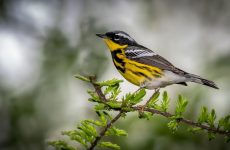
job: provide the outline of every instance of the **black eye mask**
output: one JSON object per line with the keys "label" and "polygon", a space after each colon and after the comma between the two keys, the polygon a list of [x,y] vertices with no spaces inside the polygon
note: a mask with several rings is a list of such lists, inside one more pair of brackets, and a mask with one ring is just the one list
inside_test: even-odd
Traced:
{"label": "black eye mask", "polygon": [[[116,43],[120,44],[121,45],[133,45],[137,43],[127,34],[120,31],[121,32],[116,31],[118,32],[107,32],[105,35],[110,39]],[[117,35],[120,34],[122,35]]]}

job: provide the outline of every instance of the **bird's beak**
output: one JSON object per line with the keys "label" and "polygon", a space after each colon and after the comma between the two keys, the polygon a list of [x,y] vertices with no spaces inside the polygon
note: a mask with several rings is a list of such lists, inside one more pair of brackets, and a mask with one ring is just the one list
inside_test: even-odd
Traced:
{"label": "bird's beak", "polygon": [[104,34],[96,34],[97,36],[104,39],[108,37]]}

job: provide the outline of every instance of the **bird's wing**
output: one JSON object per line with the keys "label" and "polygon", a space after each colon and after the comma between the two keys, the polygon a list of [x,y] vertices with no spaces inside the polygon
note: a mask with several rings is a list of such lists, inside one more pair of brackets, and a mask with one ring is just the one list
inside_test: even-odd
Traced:
{"label": "bird's wing", "polygon": [[183,75],[187,73],[182,70],[177,68],[171,63],[164,58],[152,51],[144,47],[138,48],[140,47],[130,47],[130,48],[125,50],[126,57],[131,60],[133,60],[137,62],[152,66],[157,67],[163,70],[166,70],[171,71],[175,73]]}

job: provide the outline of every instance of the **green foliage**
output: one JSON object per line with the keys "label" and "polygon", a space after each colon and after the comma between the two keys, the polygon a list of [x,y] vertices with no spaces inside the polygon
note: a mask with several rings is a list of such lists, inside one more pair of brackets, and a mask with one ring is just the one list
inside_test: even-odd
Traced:
{"label": "green foliage", "polygon": [[[96,139],[99,135],[101,133],[97,132],[103,129],[102,128],[107,126],[108,122],[111,121],[112,117],[105,111],[96,111],[97,116],[98,114],[99,120],[92,120],[90,119],[81,121],[81,122],[77,127],[76,129],[62,132],[62,135],[68,136],[70,139],[71,140],[80,143],[87,150]],[[109,128],[105,134],[107,136],[127,136],[127,132],[124,130],[111,126],[113,127]],[[74,150],[75,149],[64,141],[58,140],[60,141],[57,141],[49,142],[49,144],[57,148],[58,149]],[[99,146],[113,149],[117,149],[120,147],[119,146],[110,142],[101,142],[99,145]]]}
{"label": "green foliage", "polygon": [[180,95],[179,94],[176,107],[175,112],[175,116],[178,118],[182,118],[182,115],[185,111],[186,107],[188,103],[188,102],[185,98]]}
{"label": "green foliage", "polygon": [[220,118],[218,125],[218,128],[222,128],[221,127],[226,130],[230,130],[230,115],[225,116],[227,117]]}
{"label": "green foliage", "polygon": [[145,119],[149,120],[153,115],[152,113],[148,112],[139,112],[139,116],[137,116],[141,119]]}
{"label": "green foliage", "polygon": [[215,120],[216,118],[216,114],[214,109],[212,109],[211,112],[208,117],[208,122],[211,127],[214,127]]}
{"label": "green foliage", "polygon": [[142,98],[146,95],[146,93],[145,89],[142,89],[137,92],[133,93],[129,93],[125,95],[122,99],[122,102],[123,106],[132,106],[140,102],[141,100],[142,102]]}
{"label": "green foliage", "polygon": [[168,124],[169,129],[173,131],[173,133],[177,130],[179,126],[179,122],[178,121],[174,119],[175,120],[171,120]]}
{"label": "green foliage", "polygon": [[108,86],[107,87],[104,91],[104,95],[111,95],[107,98],[111,101],[116,101],[117,100],[117,96],[119,95],[121,91],[119,87],[119,84],[114,84],[116,85]]}
{"label": "green foliage", "polygon": [[[218,128],[220,128],[227,131],[230,131],[230,115],[226,115],[228,116],[219,119],[218,124]],[[230,142],[230,136],[225,136],[225,140],[226,142]]]}
{"label": "green foliage", "polygon": [[105,81],[100,82],[96,82],[96,84],[102,87],[103,86],[107,86],[112,87],[116,85],[120,85],[118,84],[124,81],[123,80],[119,80],[114,78],[113,79]]}
{"label": "green foliage", "polygon": [[169,107],[169,102],[170,100],[168,95],[166,91],[164,91],[162,97],[162,99],[163,100],[159,101],[160,92],[154,93],[154,94],[150,99],[149,104],[148,102],[147,107],[152,108],[154,108],[161,111],[166,112],[167,112],[167,111]]}
{"label": "green foliage", "polygon": [[[227,133],[225,138],[227,142],[230,141],[229,133],[230,127],[230,115],[222,118],[218,121],[218,127],[216,127],[216,114],[213,108],[210,113],[206,107],[202,107],[197,123],[189,120],[185,120],[183,114],[186,110],[186,106],[188,105],[188,102],[183,96],[179,95],[176,105],[174,115],[166,111],[168,111],[170,99],[166,91],[163,92],[162,96],[162,100],[159,100],[160,92],[156,91],[144,105],[139,104],[143,99],[145,97],[146,93],[145,89],[138,90],[137,92],[125,94],[121,100],[119,100],[118,96],[121,92],[120,87],[121,80],[114,79],[106,81],[100,82],[94,82],[92,78],[88,78],[77,75],[75,77],[84,81],[89,82],[94,86],[94,90],[88,90],[89,97],[90,95],[89,101],[95,103],[94,109],[98,117],[98,120],[89,119],[81,121],[79,125],[75,129],[68,131],[63,131],[62,135],[68,136],[71,141],[74,141],[80,144],[80,148],[92,149],[96,146],[98,147],[117,150],[120,149],[120,146],[111,142],[103,141],[103,136],[127,136],[128,134],[126,131],[118,128],[113,125],[115,121],[121,117],[125,117],[128,112],[138,112],[139,118],[148,120],[152,118],[153,114],[158,114],[166,117],[170,119],[168,124],[168,128],[172,130],[173,133],[177,131],[180,124],[182,122],[192,126],[188,130],[194,133],[204,130],[209,132],[207,135],[209,140],[213,140],[215,137],[217,132],[219,131]],[[75,149],[63,140],[59,140],[57,141],[49,142],[49,144],[53,146],[57,149],[66,150],[73,150]],[[112,117],[109,112],[114,110],[119,111],[120,116]]]}
{"label": "green foliage", "polygon": [[77,74],[77,75],[74,76],[74,77],[79,79],[83,81],[90,82],[89,78],[82,76]]}
{"label": "green foliage", "polygon": [[87,119],[89,120],[86,120],[84,121],[90,124],[92,124],[96,126],[105,126],[100,122],[102,121]]}
{"label": "green foliage", "polygon": [[105,135],[108,136],[127,136],[128,134],[125,130],[119,129],[115,127],[111,127],[106,133]]}
{"label": "green foliage", "polygon": [[132,103],[135,104],[140,103],[138,102],[142,101],[142,99],[146,94],[146,93],[145,89],[142,89],[137,92],[138,93],[133,94],[133,98],[131,100]]}
{"label": "green foliage", "polygon": [[211,127],[215,127],[216,114],[214,109],[213,108],[209,114],[207,107],[206,109],[206,107],[202,107],[201,112],[198,118],[198,123],[202,124],[200,123],[206,123]]}
{"label": "green foliage", "polygon": [[230,136],[225,136],[225,140],[227,143],[230,142]]}
{"label": "green foliage", "polygon": [[208,118],[208,111],[206,107],[202,107],[201,112],[198,118],[198,123],[201,123],[199,124],[206,122],[207,122]]}
{"label": "green foliage", "polygon": [[192,127],[188,128],[188,131],[192,133],[195,133],[202,130],[202,128],[198,127]]}
{"label": "green foliage", "polygon": [[[107,117],[106,116],[108,115],[104,115],[106,114],[100,111],[96,111],[96,112],[100,119],[100,121],[102,124],[102,126],[106,126],[107,124]],[[109,118],[110,118],[110,117],[109,116]]]}
{"label": "green foliage", "polygon": [[[207,107],[206,109],[206,107],[202,107],[201,112],[198,118],[198,123],[203,124],[201,123],[205,123],[208,124],[211,128],[215,128],[215,124],[218,124],[217,130],[218,129],[222,129],[226,131],[229,131],[230,127],[230,121],[229,123],[230,115],[226,116],[227,117],[221,118],[219,119],[218,123],[217,123],[216,118],[216,114],[214,109],[213,108],[209,114]],[[209,140],[213,140],[215,137],[215,133],[209,131],[208,134],[208,138]],[[226,142],[229,142],[229,136],[225,136]]]}
{"label": "green foliage", "polygon": [[166,91],[163,92],[163,97],[162,101],[160,105],[160,110],[164,111],[165,112],[166,112],[169,106],[169,99],[168,95]]}
{"label": "green foliage", "polygon": [[90,96],[92,96],[87,100],[94,102],[99,102],[100,100],[99,96],[97,95],[95,91],[89,90],[87,91]]}
{"label": "green foliage", "polygon": [[[95,91],[89,90],[87,91],[90,96],[89,101],[97,103],[94,108],[97,115],[99,119],[98,120],[94,120],[90,119],[84,120],[78,125],[76,129],[68,131],[64,131],[63,130],[62,135],[68,136],[71,140],[79,143],[86,149],[88,149],[100,134],[99,132],[105,128],[112,119],[112,116],[106,111],[105,110],[113,108],[121,108],[121,102],[117,101],[117,97],[120,92],[122,92],[120,90],[119,83],[123,81],[122,80],[112,79],[112,80],[101,82],[93,83],[96,85],[100,87],[105,87],[103,91],[103,93],[109,101],[106,103],[104,102]],[[106,136],[127,136],[127,132],[124,130],[112,126],[112,127],[108,129],[105,133]],[[48,143],[59,149],[71,149],[73,147],[69,146],[68,145],[65,141],[56,141]],[[113,149],[119,149],[121,148],[117,145],[110,142],[100,142],[97,146]],[[79,79],[87,82],[91,82],[91,79],[78,75],[74,76]],[[143,90],[136,94],[139,98],[135,98],[135,101],[143,97]]]}
{"label": "green foliage", "polygon": [[158,99],[160,95],[160,92],[157,92],[157,93],[153,95],[150,99],[149,103],[147,105],[148,108],[157,108],[158,107],[157,104],[156,104],[159,99]]}
{"label": "green foliage", "polygon": [[210,132],[208,132],[208,140],[210,141],[214,139],[216,138],[214,137],[216,137],[214,133]]}
{"label": "green foliage", "polygon": [[[179,94],[175,110],[175,114],[170,118],[172,119],[168,124],[169,129],[170,129],[174,132],[178,129],[180,121],[183,117],[182,114],[185,112],[187,104],[188,104],[188,102],[185,98],[180,95]],[[166,96],[163,96],[163,98],[166,97],[168,100],[168,98],[167,94],[165,94]]]}
{"label": "green foliage", "polygon": [[62,135],[64,135],[68,136],[71,140],[76,141],[80,143],[86,147],[87,147],[87,140],[85,139],[88,139],[86,132],[85,134],[84,131],[78,130],[72,130],[70,131],[64,131],[63,130]]}
{"label": "green foliage", "polygon": [[114,144],[110,142],[100,142],[98,146],[100,147],[107,148],[115,150],[120,150],[120,146],[116,144]]}
{"label": "green foliage", "polygon": [[77,149],[73,147],[68,145],[65,141],[60,140],[56,141],[52,141],[47,143],[53,146],[58,150],[77,150]]}

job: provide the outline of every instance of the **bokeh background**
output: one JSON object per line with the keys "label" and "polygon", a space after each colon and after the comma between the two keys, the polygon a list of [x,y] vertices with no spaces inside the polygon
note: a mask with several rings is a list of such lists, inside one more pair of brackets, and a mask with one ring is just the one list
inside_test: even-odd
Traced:
{"label": "bokeh background", "polygon": [[[128,33],[141,44],[155,51],[169,60],[178,67],[190,72],[194,73],[215,81],[221,89],[216,90],[195,84],[186,87],[175,85],[165,88],[171,96],[170,108],[172,111],[178,94],[182,94],[190,100],[186,116],[191,119],[196,118],[202,105],[216,109],[218,118],[230,113],[230,90],[230,0],[224,0],[114,0],[4,0],[0,0],[0,150],[51,150],[54,149],[46,144],[47,140],[60,138],[60,131],[73,128],[81,119],[95,117],[91,105],[87,100],[88,96],[86,90],[92,87],[72,77],[77,73],[87,75],[94,74],[98,76],[98,80],[107,80],[115,77],[123,79],[116,70],[112,63],[109,52],[103,42],[95,36],[95,33],[102,33],[112,30],[122,30]],[[204,134],[191,134],[183,127],[177,132],[173,134],[167,127],[167,119],[157,116],[148,121],[137,119],[137,114],[130,114],[127,118],[119,121],[117,125],[129,132],[129,137],[113,138],[111,140],[118,143],[124,150],[139,150],[143,149],[150,150],[194,150],[212,149],[221,150],[230,149],[230,144],[226,144],[223,137],[217,136],[216,140],[209,142]],[[123,93],[136,90],[138,88],[125,81],[121,86]]]}

